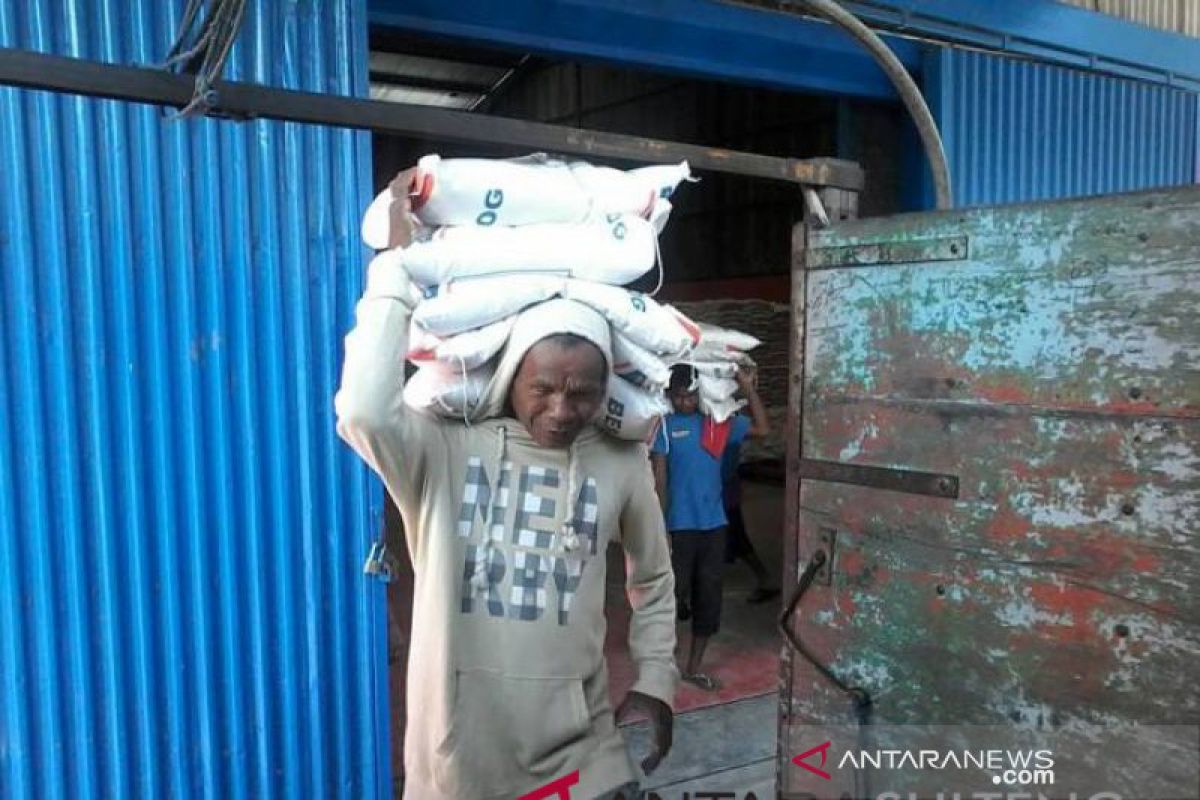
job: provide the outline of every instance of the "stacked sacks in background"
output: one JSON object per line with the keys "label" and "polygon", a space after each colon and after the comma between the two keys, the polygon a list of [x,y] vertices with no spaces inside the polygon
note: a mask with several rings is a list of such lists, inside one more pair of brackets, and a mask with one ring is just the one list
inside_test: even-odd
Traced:
{"label": "stacked sacks in background", "polygon": [[700,409],[719,423],[725,421],[745,405],[746,401],[735,397],[738,387],[735,376],[739,367],[755,367],[755,363],[747,353],[761,344],[759,340],[747,334],[713,325],[701,323],[697,325],[700,332],[700,340],[687,356],[674,362],[690,365],[696,372],[695,388],[699,391]]}
{"label": "stacked sacks in background", "polygon": [[621,287],[653,270],[658,260],[657,239],[671,209],[668,197],[690,175],[686,163],[625,171],[536,155],[508,161],[422,157],[417,166],[400,174],[372,203],[363,220],[363,239],[384,257],[397,259],[422,294],[413,313],[407,358],[420,368],[405,386],[404,401],[412,407],[471,421],[494,373],[496,360],[506,343],[516,314],[557,296],[595,308],[611,325],[614,357],[600,426],[619,438],[649,441],[668,408],[663,394],[671,363],[687,356],[701,340],[700,329],[679,311]]}

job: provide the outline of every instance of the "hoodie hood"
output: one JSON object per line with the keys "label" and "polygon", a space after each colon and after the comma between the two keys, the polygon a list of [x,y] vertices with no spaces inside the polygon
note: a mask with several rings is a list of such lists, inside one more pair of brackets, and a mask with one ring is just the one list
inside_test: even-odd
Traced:
{"label": "hoodie hood", "polygon": [[612,366],[610,327],[603,316],[586,305],[563,298],[555,298],[530,307],[517,316],[507,343],[500,355],[496,370],[472,416],[473,421],[503,416],[511,384],[525,354],[538,342],[552,335],[566,333],[578,336],[592,343],[600,349],[605,359],[606,373]]}

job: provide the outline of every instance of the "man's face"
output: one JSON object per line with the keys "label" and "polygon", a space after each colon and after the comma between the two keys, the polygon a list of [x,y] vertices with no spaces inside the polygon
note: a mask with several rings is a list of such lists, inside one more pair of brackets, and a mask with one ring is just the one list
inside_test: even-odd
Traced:
{"label": "man's face", "polygon": [[676,413],[683,414],[693,414],[698,410],[699,402],[699,394],[695,391],[690,391],[685,388],[673,388],[668,391],[668,397]]}
{"label": "man's face", "polygon": [[515,415],[539,446],[550,448],[567,448],[594,418],[606,394],[606,365],[601,351],[588,341],[565,345],[553,340],[542,340],[533,346],[524,357],[514,379],[510,392],[510,400]]}

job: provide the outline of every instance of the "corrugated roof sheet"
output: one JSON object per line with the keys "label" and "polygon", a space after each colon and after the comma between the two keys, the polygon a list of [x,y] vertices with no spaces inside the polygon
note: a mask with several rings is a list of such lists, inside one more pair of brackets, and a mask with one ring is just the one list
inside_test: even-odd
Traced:
{"label": "corrugated roof sheet", "polygon": [[935,54],[927,74],[927,90],[944,138],[958,205],[976,205],[1108,193],[1188,183],[1197,181],[1197,94],[1180,90],[971,51],[946,49]]}
{"label": "corrugated roof sheet", "polygon": [[[168,121],[158,108],[0,87],[0,499],[0,797],[9,800],[388,796],[382,587],[365,582],[360,565],[380,520],[380,496],[363,467],[335,438],[332,405],[344,332],[361,284],[363,253],[355,228],[369,188],[368,134],[270,122]],[[252,0],[228,76],[297,89],[363,96],[368,90],[364,0],[313,3]],[[149,0],[0,0],[0,45],[105,61],[156,63],[173,39],[182,3]]]}
{"label": "corrugated roof sheet", "polygon": [[1058,0],[1064,3],[1140,23],[1155,28],[1200,37],[1200,4],[1193,0]]}

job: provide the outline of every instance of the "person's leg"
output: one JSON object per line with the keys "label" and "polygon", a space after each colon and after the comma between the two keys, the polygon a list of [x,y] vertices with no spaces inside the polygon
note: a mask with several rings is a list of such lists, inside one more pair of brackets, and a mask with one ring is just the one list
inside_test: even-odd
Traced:
{"label": "person's leg", "polygon": [[694,570],[695,550],[693,537],[686,532],[671,532],[671,556],[672,566],[675,578],[675,592],[677,611],[677,620],[686,621],[691,618],[691,608],[692,577]]}
{"label": "person's leg", "polygon": [[742,557],[743,540],[739,535],[739,531],[744,533],[744,525],[742,521],[740,504],[735,505],[726,505],[724,509],[728,522],[728,533],[726,538],[725,557],[725,564],[732,564]]}
{"label": "person's leg", "polygon": [[740,504],[726,509],[729,522],[727,554],[744,560],[754,575],[757,587],[747,598],[748,603],[760,603],[768,601],[779,594],[779,589],[773,586],[768,571],[756,552],[748,536]]}
{"label": "person's leg", "polygon": [[696,570],[694,578],[693,637],[688,659],[684,672],[684,680],[711,691],[719,689],[720,683],[701,669],[709,639],[719,631],[722,599],[722,580],[724,561],[726,530],[721,528],[697,535],[702,545],[697,547]]}

